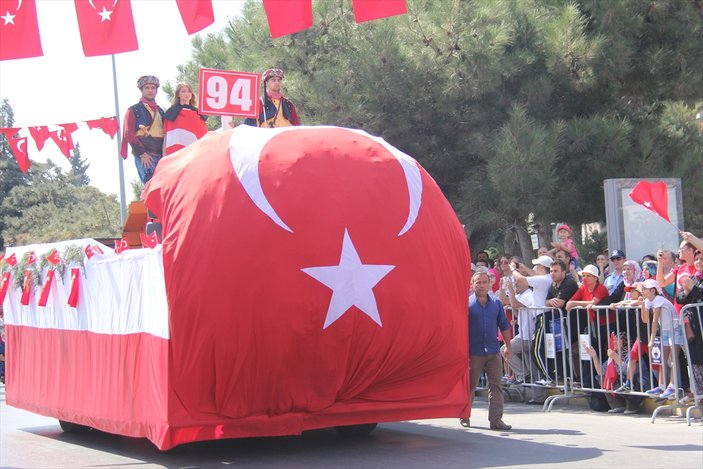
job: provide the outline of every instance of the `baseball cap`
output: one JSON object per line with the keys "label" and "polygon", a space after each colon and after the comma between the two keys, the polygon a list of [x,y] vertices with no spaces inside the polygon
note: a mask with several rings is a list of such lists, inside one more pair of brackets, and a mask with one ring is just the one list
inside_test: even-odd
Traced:
{"label": "baseball cap", "polygon": [[551,267],[554,261],[551,257],[544,255],[545,256],[540,256],[536,259],[533,259],[532,262],[533,265],[541,265],[547,268]]}
{"label": "baseball cap", "polygon": [[618,249],[614,249],[611,253],[610,258],[611,260],[616,257],[618,257],[625,258],[625,254],[622,250]]}
{"label": "baseball cap", "polygon": [[653,279],[647,279],[641,283],[643,291],[645,289],[655,288],[661,295],[661,289],[657,281]]}

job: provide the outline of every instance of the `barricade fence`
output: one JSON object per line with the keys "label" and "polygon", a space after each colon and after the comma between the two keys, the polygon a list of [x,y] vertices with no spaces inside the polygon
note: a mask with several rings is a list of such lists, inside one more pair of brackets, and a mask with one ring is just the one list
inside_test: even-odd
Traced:
{"label": "barricade fence", "polygon": [[[506,308],[506,313],[512,317],[513,339],[500,350],[505,358],[505,348],[510,347],[513,355],[506,363],[506,375],[513,375],[515,380],[506,380],[506,390],[515,387],[531,388],[533,399],[544,403],[544,410],[550,410],[554,403],[560,399],[589,398],[595,393],[607,398],[610,407],[639,408],[643,398],[655,398],[665,402],[674,401],[673,405],[660,406],[651,418],[653,422],[660,409],[695,406],[703,400],[703,356],[697,358],[697,350],[703,355],[703,345],[700,335],[702,330],[703,302],[684,307],[680,314],[662,314],[655,325],[651,312],[643,306],[598,306],[586,308],[575,308],[567,312],[557,308],[537,307],[514,309]],[[692,398],[690,402],[680,403],[687,389],[691,390]],[[549,388],[561,390],[562,394],[545,397]],[[686,412],[690,423],[691,407]]]}

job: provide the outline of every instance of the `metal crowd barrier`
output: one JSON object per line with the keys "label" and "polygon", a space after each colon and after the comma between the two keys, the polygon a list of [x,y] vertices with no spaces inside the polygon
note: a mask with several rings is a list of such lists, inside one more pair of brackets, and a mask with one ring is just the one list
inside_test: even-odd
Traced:
{"label": "metal crowd barrier", "polygon": [[[688,362],[687,368],[690,388],[692,395],[692,402],[687,406],[686,415],[687,424],[691,426],[692,414],[693,410],[697,408],[703,417],[703,363],[693,363],[694,359],[691,350],[691,341],[699,347],[703,348],[703,336],[694,334],[690,342],[687,337],[687,322],[693,331],[697,330],[699,335],[703,330],[703,303],[687,304],[681,311],[681,315],[680,326],[683,332],[684,342],[683,348]],[[697,324],[697,328],[693,325]],[[655,412],[659,411],[659,407]],[[654,414],[652,421],[654,421]]]}

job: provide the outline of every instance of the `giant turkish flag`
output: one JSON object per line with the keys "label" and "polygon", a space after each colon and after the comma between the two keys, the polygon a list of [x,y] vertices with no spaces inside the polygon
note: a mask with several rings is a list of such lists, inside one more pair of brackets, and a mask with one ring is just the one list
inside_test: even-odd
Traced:
{"label": "giant turkish flag", "polygon": [[164,157],[143,194],[147,205],[163,222],[163,258],[170,331],[168,421],[170,429],[158,446],[166,447],[192,440],[245,436],[294,434],[310,428],[418,418],[469,416],[467,299],[470,267],[468,246],[461,224],[435,182],[414,159],[366,132],[332,127],[296,127],[269,129],[241,126],[233,130],[209,134],[172,156]]}
{"label": "giant turkish flag", "polygon": [[130,0],[74,0],[84,54],[88,57],[92,56],[107,55],[137,50],[138,44],[133,18]]}

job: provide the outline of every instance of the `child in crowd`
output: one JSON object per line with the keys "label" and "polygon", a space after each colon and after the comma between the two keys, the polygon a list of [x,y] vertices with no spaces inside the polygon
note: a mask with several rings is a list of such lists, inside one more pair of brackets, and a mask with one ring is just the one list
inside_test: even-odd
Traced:
{"label": "child in crowd", "polygon": [[[630,357],[627,368],[626,380],[620,388],[616,389],[615,393],[627,393],[633,390],[647,389],[649,387],[648,358],[649,351],[647,341],[648,337],[647,330],[647,326],[649,322],[649,314],[647,308],[644,307],[644,299],[642,295],[642,283],[636,283],[628,287],[630,298],[610,305],[611,309],[626,307],[639,307],[639,314],[637,314],[637,324],[636,333],[630,353]],[[635,376],[639,370],[639,376],[642,376],[642,384],[636,381]],[[640,365],[640,359],[643,360]],[[638,366],[641,367],[638,371]]]}
{"label": "child in crowd", "polygon": [[[661,290],[656,280],[648,279],[642,283],[642,293],[645,299],[645,308],[651,312],[651,329],[648,349],[651,350],[661,324],[662,369],[659,375],[659,385],[646,393],[653,396],[660,395],[661,398],[666,399],[674,398],[676,393],[673,374],[670,370],[667,374],[670,359],[675,361],[679,354],[679,347],[683,345],[683,334],[678,325],[678,316],[673,304],[661,295]],[[666,379],[668,375],[669,381],[666,387]]]}
{"label": "child in crowd", "polygon": [[572,259],[573,266],[577,269],[581,268],[579,255],[577,251],[574,243],[571,238],[572,234],[571,228],[566,224],[561,224],[557,226],[557,234],[559,241],[550,243],[554,247],[547,253],[553,257],[557,250],[563,250],[568,252]]}

